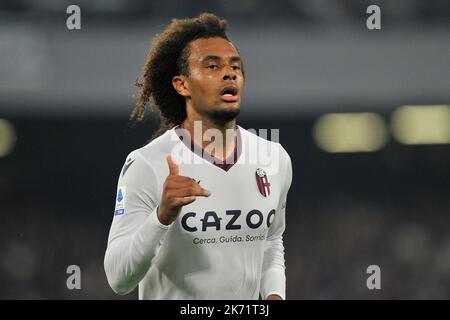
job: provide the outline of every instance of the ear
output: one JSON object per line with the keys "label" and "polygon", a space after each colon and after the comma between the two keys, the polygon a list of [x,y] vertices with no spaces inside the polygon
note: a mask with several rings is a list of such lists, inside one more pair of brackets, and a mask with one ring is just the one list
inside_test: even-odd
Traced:
{"label": "ear", "polygon": [[187,77],[183,75],[177,75],[172,78],[172,84],[174,88],[181,96],[186,97],[190,97],[191,95],[189,90],[187,81]]}

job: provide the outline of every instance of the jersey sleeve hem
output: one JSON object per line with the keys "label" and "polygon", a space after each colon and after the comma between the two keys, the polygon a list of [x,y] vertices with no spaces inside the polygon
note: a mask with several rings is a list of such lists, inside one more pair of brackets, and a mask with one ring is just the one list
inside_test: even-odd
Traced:
{"label": "jersey sleeve hem", "polygon": [[156,206],[156,207],[152,212],[150,215],[149,220],[151,221],[153,225],[157,226],[162,229],[165,230],[167,230],[170,226],[172,224],[166,225],[160,222],[159,217],[158,219],[157,212],[158,206]]}
{"label": "jersey sleeve hem", "polygon": [[268,296],[273,295],[277,295],[281,297],[283,299],[281,300],[286,300],[285,296],[280,292],[278,291],[271,291],[267,293],[266,294],[264,298],[265,299],[267,299]]}

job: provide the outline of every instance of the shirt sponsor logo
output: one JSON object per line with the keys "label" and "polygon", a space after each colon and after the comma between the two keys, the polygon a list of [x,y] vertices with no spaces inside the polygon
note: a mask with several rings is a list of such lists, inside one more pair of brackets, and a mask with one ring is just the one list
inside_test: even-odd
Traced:
{"label": "shirt sponsor logo", "polygon": [[125,203],[126,191],[126,187],[124,186],[120,186],[118,189],[117,193],[115,210],[114,214],[115,216],[119,215],[123,215],[125,212]]}
{"label": "shirt sponsor logo", "polygon": [[256,209],[253,209],[243,216],[241,210],[226,210],[224,218],[219,217],[215,211],[207,211],[199,220],[196,212],[189,212],[183,215],[181,219],[181,225],[183,229],[189,232],[197,232],[200,228],[202,232],[212,229],[219,231],[223,229],[228,230],[240,230],[243,224],[250,229],[269,228],[273,221],[276,211],[274,208],[266,216],[260,211]]}

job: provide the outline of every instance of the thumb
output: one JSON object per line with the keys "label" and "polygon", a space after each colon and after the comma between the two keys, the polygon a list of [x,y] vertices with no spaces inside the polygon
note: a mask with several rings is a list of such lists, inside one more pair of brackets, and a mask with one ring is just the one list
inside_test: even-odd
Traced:
{"label": "thumb", "polygon": [[170,155],[166,157],[166,159],[168,164],[169,170],[169,174],[172,175],[178,175],[179,173],[179,166],[176,164],[171,156],[172,155]]}

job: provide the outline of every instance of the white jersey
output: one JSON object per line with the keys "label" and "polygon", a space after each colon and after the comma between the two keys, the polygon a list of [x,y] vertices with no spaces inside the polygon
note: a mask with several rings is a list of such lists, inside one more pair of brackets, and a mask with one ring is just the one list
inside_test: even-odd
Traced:
{"label": "white jersey", "polygon": [[[292,178],[291,160],[284,148],[278,143],[268,141],[237,125],[235,151],[223,164],[192,141],[188,131],[180,126],[171,129],[145,146],[130,153],[120,174],[117,191],[116,206],[109,236],[104,265],[109,284],[117,294],[127,294],[139,285],[139,299],[258,299],[260,294],[263,299],[272,294],[278,294],[285,300],[285,268],[283,238],[285,227],[285,215],[286,199]],[[204,188],[212,193],[210,197],[199,197],[192,203],[182,207],[180,215],[171,225],[165,226],[159,222],[156,211],[162,197],[163,185],[169,173],[166,157],[170,154],[179,165],[179,174],[193,178]]]}

